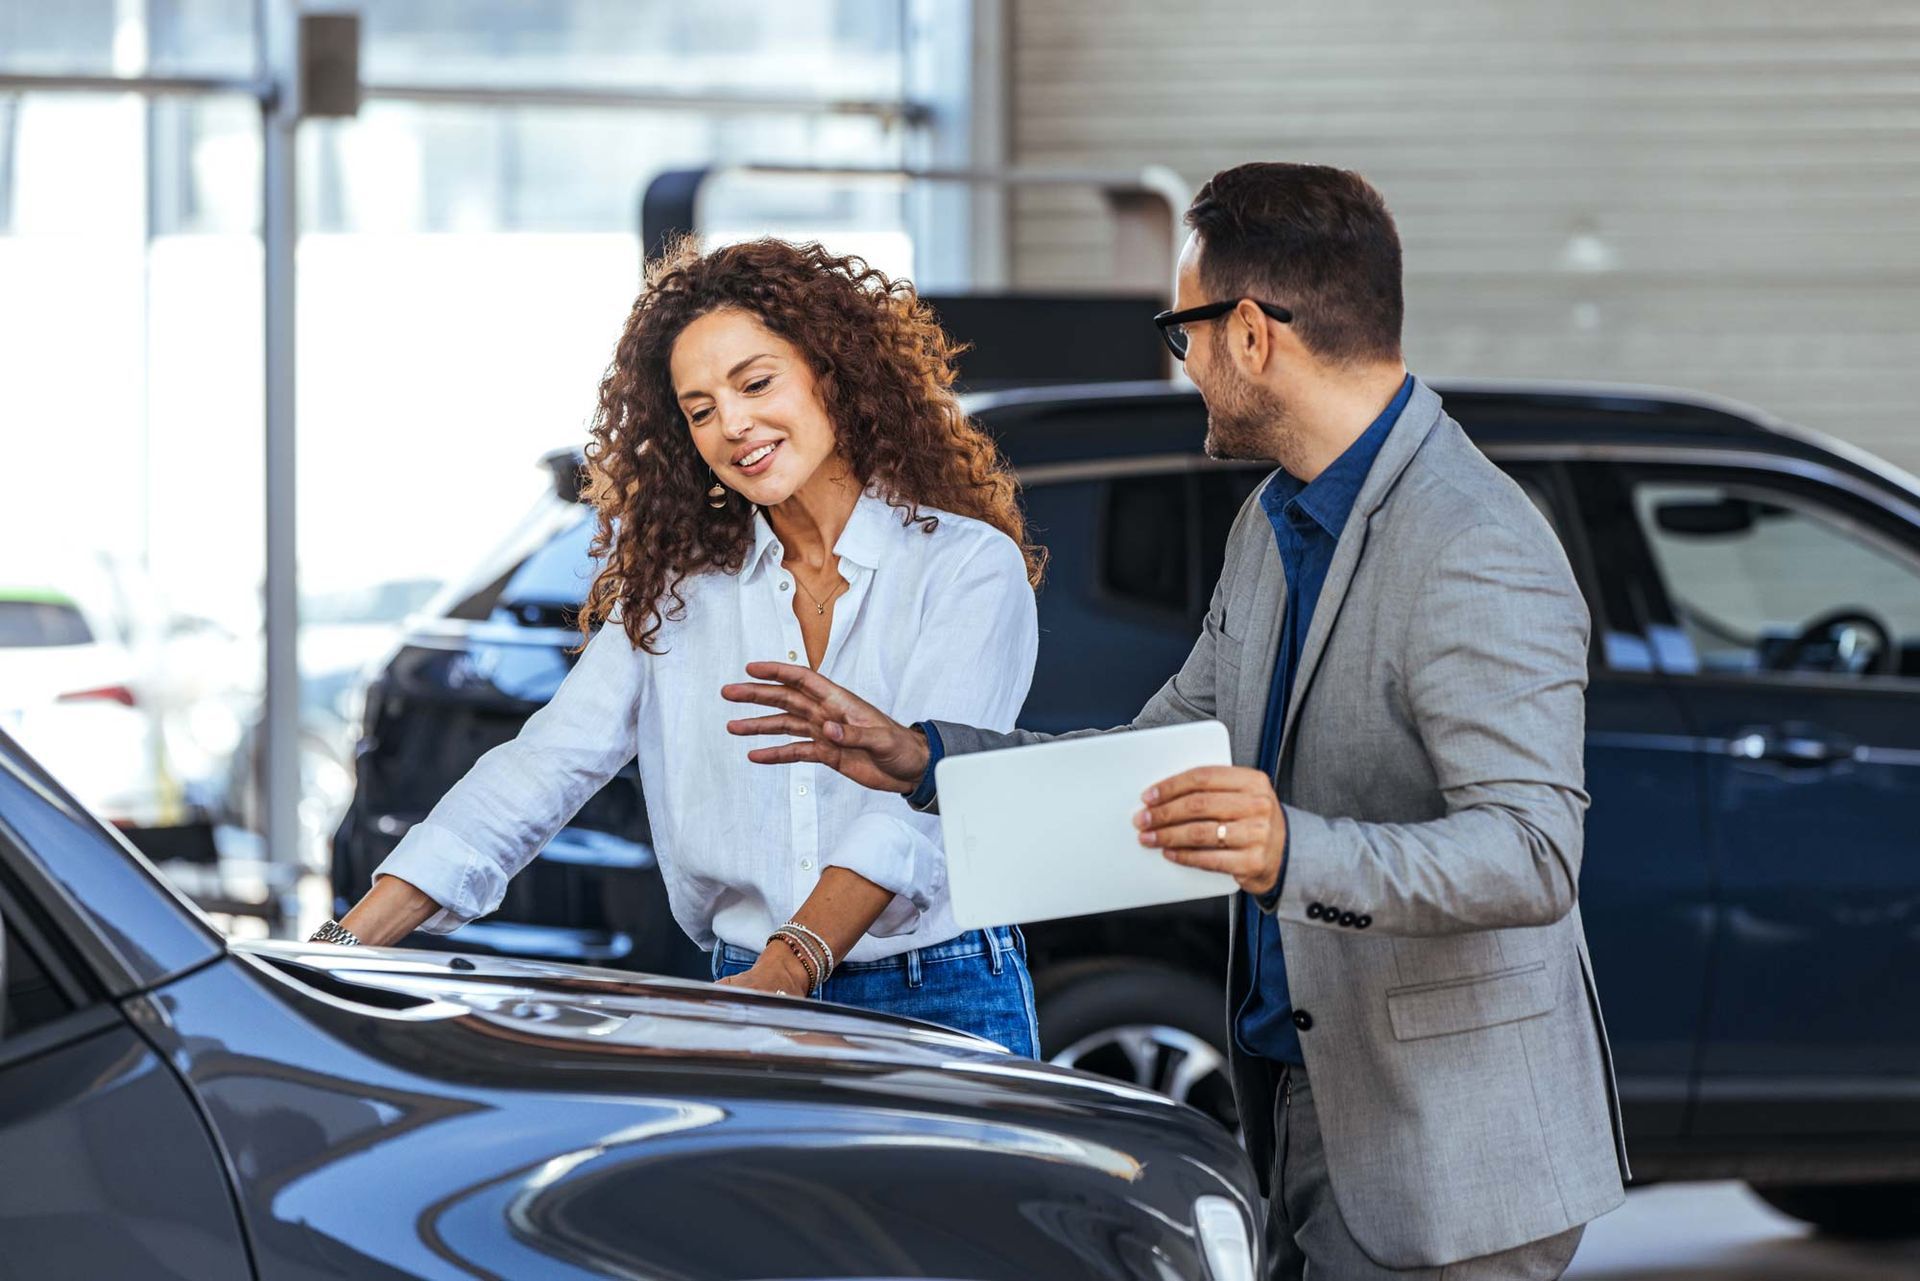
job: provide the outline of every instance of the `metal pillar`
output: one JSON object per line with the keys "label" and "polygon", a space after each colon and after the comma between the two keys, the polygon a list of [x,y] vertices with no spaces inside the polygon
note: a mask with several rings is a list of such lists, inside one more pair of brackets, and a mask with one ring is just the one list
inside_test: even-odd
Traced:
{"label": "metal pillar", "polygon": [[262,81],[275,87],[262,100],[262,227],[264,320],[265,540],[264,626],[265,658],[262,790],[267,856],[273,867],[283,926],[295,920],[294,871],[300,864],[299,682],[296,487],[296,289],[297,193],[295,144],[300,110],[297,16],[294,0],[260,0],[258,12]]}

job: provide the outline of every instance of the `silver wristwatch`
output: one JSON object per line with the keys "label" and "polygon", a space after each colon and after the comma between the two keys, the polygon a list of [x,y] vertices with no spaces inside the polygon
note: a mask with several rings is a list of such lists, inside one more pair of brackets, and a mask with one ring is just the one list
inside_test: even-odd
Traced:
{"label": "silver wristwatch", "polygon": [[356,946],[362,942],[357,936],[330,918],[312,934],[307,941],[344,946]]}

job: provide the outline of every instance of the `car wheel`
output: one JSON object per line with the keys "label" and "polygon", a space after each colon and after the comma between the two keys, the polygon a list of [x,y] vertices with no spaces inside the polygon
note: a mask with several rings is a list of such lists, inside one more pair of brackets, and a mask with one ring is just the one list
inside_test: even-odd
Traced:
{"label": "car wheel", "polygon": [[1077,967],[1039,978],[1037,1009],[1043,1050],[1049,1062],[1119,1079],[1159,1092],[1196,1108],[1237,1132],[1237,1121],[1228,1066],[1223,992],[1218,986],[1191,974],[1152,963],[1113,962]]}
{"label": "car wheel", "polygon": [[1769,1205],[1787,1215],[1816,1226],[1820,1231],[1838,1237],[1871,1240],[1886,1240],[1920,1237],[1920,1183],[1895,1183],[1780,1186],[1754,1186],[1752,1190]]}

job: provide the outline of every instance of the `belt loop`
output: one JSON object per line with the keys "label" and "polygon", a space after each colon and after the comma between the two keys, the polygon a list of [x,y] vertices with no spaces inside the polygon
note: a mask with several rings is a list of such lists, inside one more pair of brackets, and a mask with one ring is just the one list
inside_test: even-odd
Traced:
{"label": "belt loop", "polygon": [[987,944],[991,974],[997,976],[1003,973],[1004,964],[1000,942],[991,926],[982,930]]}
{"label": "belt loop", "polygon": [[906,953],[907,987],[912,988],[919,988],[923,982],[920,949],[914,949]]}

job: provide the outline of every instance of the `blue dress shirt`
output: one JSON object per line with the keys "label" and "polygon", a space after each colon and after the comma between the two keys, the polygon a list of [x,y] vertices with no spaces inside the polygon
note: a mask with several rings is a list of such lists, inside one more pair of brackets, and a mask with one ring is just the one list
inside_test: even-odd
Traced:
{"label": "blue dress shirt", "polygon": [[[1272,778],[1277,768],[1284,722],[1302,650],[1340,535],[1379,452],[1410,397],[1414,381],[1409,374],[1388,406],[1347,450],[1308,485],[1280,470],[1260,494],[1260,504],[1272,525],[1287,584],[1282,628],[1256,766]],[[1245,900],[1242,935],[1250,952],[1251,989],[1236,1014],[1234,1032],[1241,1050],[1285,1063],[1305,1065],[1295,1026],[1277,920],[1250,897]],[[1277,900],[1286,875],[1283,862],[1282,879],[1264,899],[1270,905]]]}

